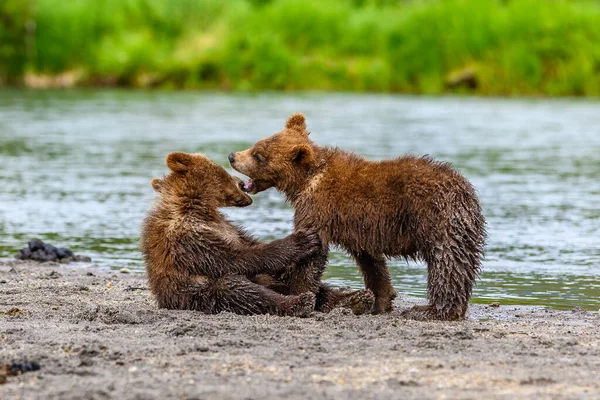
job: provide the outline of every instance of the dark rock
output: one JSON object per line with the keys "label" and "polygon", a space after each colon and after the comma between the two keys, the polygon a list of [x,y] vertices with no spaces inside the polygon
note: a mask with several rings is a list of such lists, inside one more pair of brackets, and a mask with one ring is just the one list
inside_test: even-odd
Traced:
{"label": "dark rock", "polygon": [[19,253],[15,256],[17,259],[32,260],[43,262],[50,261],[64,263],[68,263],[72,261],[85,262],[91,262],[91,258],[86,256],[76,255],[69,249],[64,247],[60,247],[58,248],[50,244],[45,243],[39,239],[34,239],[28,242],[28,247],[22,248]]}
{"label": "dark rock", "polygon": [[69,249],[68,248],[60,247],[61,248],[56,248],[56,254],[58,257],[59,258],[65,258],[72,257],[74,256],[73,252]]}
{"label": "dark rock", "polygon": [[20,250],[20,258],[27,259],[31,257],[32,252],[30,248],[29,247],[25,247]]}
{"label": "dark rock", "polygon": [[45,243],[43,245],[43,249],[46,254],[51,255],[57,256],[57,249],[55,246]]}
{"label": "dark rock", "polygon": [[19,373],[23,373],[32,371],[36,371],[40,369],[40,366],[38,362],[32,361],[26,361],[22,362],[13,362],[11,366],[11,371],[13,375],[17,375]]}
{"label": "dark rock", "polygon": [[44,243],[39,239],[34,239],[30,241],[29,241],[28,245],[30,250],[33,251],[40,249],[43,249]]}

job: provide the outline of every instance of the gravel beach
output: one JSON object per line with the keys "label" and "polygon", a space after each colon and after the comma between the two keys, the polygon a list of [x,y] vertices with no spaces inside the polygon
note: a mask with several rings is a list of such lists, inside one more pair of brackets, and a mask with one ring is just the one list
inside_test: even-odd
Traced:
{"label": "gravel beach", "polygon": [[157,308],[148,290],[144,275],[135,273],[111,273],[97,266],[75,268],[55,263],[40,263],[0,258],[0,364],[30,360],[40,363],[41,370],[6,377],[0,388],[0,399],[250,399],[273,398],[310,399],[473,399],[490,398],[573,399],[600,398],[600,312],[579,310],[561,311],[530,307],[471,305],[468,318],[460,322],[422,322],[406,320],[399,316],[400,311],[423,300],[399,296],[393,314],[378,316],[355,316],[345,310],[336,310],[329,314],[315,313],[307,319],[269,316],[207,315],[192,311],[172,311]]}

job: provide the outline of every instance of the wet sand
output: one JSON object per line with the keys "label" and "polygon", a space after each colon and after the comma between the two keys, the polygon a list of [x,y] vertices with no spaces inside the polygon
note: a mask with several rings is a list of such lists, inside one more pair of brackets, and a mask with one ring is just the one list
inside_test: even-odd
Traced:
{"label": "wet sand", "polygon": [[559,311],[530,307],[471,305],[467,320],[459,322],[421,322],[405,320],[398,315],[401,310],[421,301],[405,297],[398,298],[394,314],[380,316],[355,316],[342,309],[328,314],[315,313],[308,319],[269,316],[207,315],[192,311],[157,310],[142,274],[108,273],[97,267],[74,269],[54,263],[41,264],[0,258],[0,364],[29,359],[40,363],[41,370],[7,378],[0,386],[0,399],[147,399],[151,398],[212,399],[249,399],[272,398],[312,399],[461,399],[474,398],[589,399],[600,398],[600,313],[580,310]]}

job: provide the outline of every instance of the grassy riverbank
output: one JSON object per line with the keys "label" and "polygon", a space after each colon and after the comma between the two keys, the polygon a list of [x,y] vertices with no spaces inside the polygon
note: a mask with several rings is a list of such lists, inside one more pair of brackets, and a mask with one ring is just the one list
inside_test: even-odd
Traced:
{"label": "grassy riverbank", "polygon": [[588,0],[555,1],[539,0],[447,0],[443,1],[335,0],[176,0],[6,0],[0,7],[0,18],[5,22],[0,29],[0,76],[5,82],[22,83],[32,86],[111,85],[141,87],[303,90],[332,90],[418,93],[467,92],[490,94],[600,95],[600,3]]}

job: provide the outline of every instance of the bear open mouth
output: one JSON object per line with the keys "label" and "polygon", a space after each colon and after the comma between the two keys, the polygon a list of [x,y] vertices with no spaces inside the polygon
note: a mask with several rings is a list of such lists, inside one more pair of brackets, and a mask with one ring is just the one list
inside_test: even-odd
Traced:
{"label": "bear open mouth", "polygon": [[241,190],[247,193],[251,193],[253,191],[254,187],[254,183],[252,179],[248,179],[247,181],[240,184]]}

